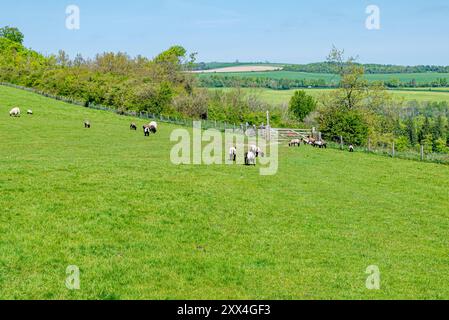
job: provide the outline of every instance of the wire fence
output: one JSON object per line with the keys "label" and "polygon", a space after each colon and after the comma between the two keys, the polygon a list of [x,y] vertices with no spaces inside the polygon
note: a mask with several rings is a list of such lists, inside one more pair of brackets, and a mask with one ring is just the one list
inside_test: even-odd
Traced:
{"label": "wire fence", "polygon": [[[198,120],[164,115],[146,112],[126,111],[121,111],[115,108],[91,103],[87,103],[73,98],[49,94],[40,90],[35,89],[8,83],[0,82],[0,85],[14,88],[38,94],[42,96],[67,103],[92,109],[115,113],[121,115],[163,122],[181,126],[193,127],[195,121],[201,121],[201,128],[206,130],[212,128],[222,132],[228,130],[234,133],[249,136],[255,136],[257,135],[265,137],[271,135],[267,135],[267,128],[263,128],[249,125],[248,123],[244,124],[231,124],[226,122],[211,120]],[[426,152],[424,146],[420,146],[420,151],[413,150],[401,151],[397,150],[394,143],[379,145],[373,145],[368,141],[366,146],[354,146],[354,152],[364,152],[388,157],[444,164],[449,164],[449,154],[445,153],[440,153]],[[349,150],[350,145],[344,142],[341,137],[334,137],[333,141],[327,144],[329,148],[345,151]],[[316,138],[322,138],[319,132]]]}
{"label": "wire fence", "polygon": [[[449,165],[449,154],[443,153],[428,152],[424,145],[419,146],[418,150],[413,149],[409,150],[398,150],[395,143],[386,143],[378,145],[372,145],[368,140],[366,146],[353,146],[354,152],[362,152],[386,157],[417,161],[429,162]],[[347,152],[349,152],[351,145],[344,143],[332,141],[327,144],[329,148],[340,150]]]}

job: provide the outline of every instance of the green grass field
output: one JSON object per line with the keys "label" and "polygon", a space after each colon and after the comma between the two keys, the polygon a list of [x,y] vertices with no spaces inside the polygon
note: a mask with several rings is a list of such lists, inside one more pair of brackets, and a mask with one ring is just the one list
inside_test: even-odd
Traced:
{"label": "green grass field", "polygon": [[[198,74],[199,77],[221,76],[245,78],[267,78],[271,79],[308,80],[324,80],[329,84],[335,84],[339,82],[339,76],[334,74],[312,73],[285,71],[268,71],[266,72],[248,72],[228,73],[224,73]],[[449,80],[449,73],[438,73],[431,72],[427,73],[393,74],[368,74],[364,76],[370,81],[385,81],[398,80],[401,82],[410,82],[414,79],[417,84],[428,83],[435,81],[441,78],[445,78]]]}
{"label": "green grass field", "polygon": [[[258,88],[241,88],[245,93],[257,96],[261,100],[270,104],[277,105],[285,103],[288,103],[296,90],[303,90],[318,99],[323,94],[329,93],[332,89],[303,89],[281,90],[277,90]],[[445,101],[449,103],[449,92],[447,88],[441,88],[438,90],[432,89],[432,92],[428,89],[416,90],[391,90],[389,91],[397,100],[411,101],[415,100],[421,102],[438,102]],[[210,90],[219,90],[228,91],[233,89],[231,88],[210,88]]]}
{"label": "green grass field", "polygon": [[[172,146],[168,138],[175,126],[162,124],[157,136],[144,138],[143,133],[128,130],[132,119],[141,125],[143,121],[66,104],[14,89],[0,86],[0,299],[369,299],[449,299],[449,196],[449,166],[387,158],[361,153],[351,154],[339,151],[281,147],[278,175],[261,177],[257,169],[240,166],[174,166],[168,157]],[[65,287],[67,265],[78,265],[81,270],[81,289],[73,292]],[[381,270],[381,291],[367,290],[365,269],[376,264]],[[16,104],[24,110],[32,108],[35,115],[10,118],[7,112]],[[89,119],[93,126],[89,131],[83,128],[84,119]]]}

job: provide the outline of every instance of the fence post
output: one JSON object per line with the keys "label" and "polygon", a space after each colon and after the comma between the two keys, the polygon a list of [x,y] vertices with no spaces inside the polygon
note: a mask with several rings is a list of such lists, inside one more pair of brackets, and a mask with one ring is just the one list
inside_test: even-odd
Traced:
{"label": "fence post", "polygon": [[395,142],[393,142],[392,147],[392,156],[394,159],[395,155]]}
{"label": "fence post", "polygon": [[340,136],[340,147],[342,151],[344,148],[343,138],[344,137]]}
{"label": "fence post", "polygon": [[371,152],[371,140],[372,139],[368,138],[368,152]]}
{"label": "fence post", "polygon": [[421,145],[421,161],[425,160],[424,159],[424,145]]}

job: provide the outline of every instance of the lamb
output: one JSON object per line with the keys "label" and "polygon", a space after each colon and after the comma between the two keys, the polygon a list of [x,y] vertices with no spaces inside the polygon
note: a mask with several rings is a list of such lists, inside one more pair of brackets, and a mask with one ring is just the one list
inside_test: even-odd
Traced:
{"label": "lamb", "polygon": [[237,151],[236,147],[231,147],[229,152],[230,160],[234,162],[236,161]]}
{"label": "lamb", "polygon": [[349,147],[349,152],[353,153],[354,151],[354,146],[351,144]]}
{"label": "lamb", "polygon": [[20,117],[20,112],[21,114],[20,108],[16,107],[17,108],[13,108],[10,112],[10,114],[9,112],[10,116],[16,117]]}
{"label": "lamb", "polygon": [[91,125],[89,121],[85,121],[84,123],[84,127],[90,129],[91,127]]}
{"label": "lamb", "polygon": [[150,127],[148,126],[144,126],[144,133],[145,137],[149,137],[150,135]]}
{"label": "lamb", "polygon": [[255,145],[250,145],[249,147],[249,151],[253,153],[256,157],[256,158],[259,157],[259,156],[264,157],[264,154],[260,148]]}
{"label": "lamb", "polygon": [[27,113],[29,115],[33,115],[33,111],[32,110],[28,110]]}
{"label": "lamb", "polygon": [[137,130],[137,125],[135,123],[131,123],[130,128],[130,130]]}
{"label": "lamb", "polygon": [[256,154],[251,151],[250,151],[245,154],[245,165],[250,166],[248,165],[252,165],[256,166]]}

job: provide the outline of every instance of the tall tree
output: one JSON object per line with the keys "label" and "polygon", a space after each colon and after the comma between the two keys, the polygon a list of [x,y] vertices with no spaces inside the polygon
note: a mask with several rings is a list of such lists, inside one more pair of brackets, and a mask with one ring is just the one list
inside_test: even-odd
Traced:
{"label": "tall tree", "polygon": [[24,36],[22,32],[17,28],[13,27],[6,26],[2,28],[0,28],[0,37],[3,37],[15,42],[22,44],[23,44]]}
{"label": "tall tree", "polygon": [[296,91],[290,101],[289,108],[290,111],[295,117],[298,121],[303,122],[306,117],[317,108],[317,103],[314,98],[306,94],[306,92],[302,90]]}

